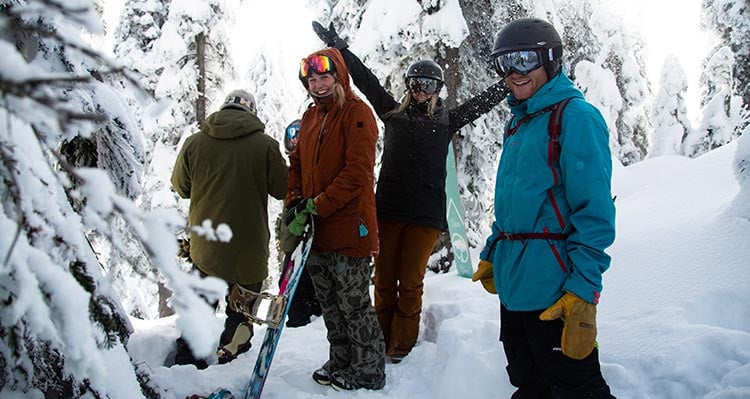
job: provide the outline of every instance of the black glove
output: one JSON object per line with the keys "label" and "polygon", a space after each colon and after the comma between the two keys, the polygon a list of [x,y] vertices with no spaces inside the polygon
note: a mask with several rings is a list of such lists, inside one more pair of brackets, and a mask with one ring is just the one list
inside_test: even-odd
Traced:
{"label": "black glove", "polygon": [[321,40],[329,47],[333,47],[342,50],[348,47],[347,42],[339,37],[333,26],[332,21],[327,29],[319,23],[313,20],[312,25],[314,31]]}

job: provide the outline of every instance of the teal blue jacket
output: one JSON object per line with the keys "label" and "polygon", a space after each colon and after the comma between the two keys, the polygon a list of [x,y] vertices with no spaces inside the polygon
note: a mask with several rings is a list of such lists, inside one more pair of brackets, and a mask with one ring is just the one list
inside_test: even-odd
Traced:
{"label": "teal blue jacket", "polygon": [[[522,118],[567,98],[573,98],[564,109],[560,137],[560,160],[551,168],[548,162],[549,140],[548,123],[551,112],[543,112],[520,124],[516,132],[505,139],[496,179],[492,232],[480,257],[493,263],[494,281],[501,303],[511,311],[528,311],[546,309],[568,291],[591,303],[597,304],[602,288],[602,273],[610,266],[610,258],[604,251],[615,239],[615,209],[611,193],[612,164],[607,126],[600,112],[589,103],[564,73],[560,73],[525,101],[518,101],[511,94],[508,99],[513,117],[506,128],[515,127]],[[501,233],[541,233],[545,232],[567,235],[565,239],[496,240]]]}

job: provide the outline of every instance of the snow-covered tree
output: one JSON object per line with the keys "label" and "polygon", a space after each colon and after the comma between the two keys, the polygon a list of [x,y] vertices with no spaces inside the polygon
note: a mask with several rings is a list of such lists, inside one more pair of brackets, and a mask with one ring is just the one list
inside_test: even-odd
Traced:
{"label": "snow-covered tree", "polygon": [[702,117],[700,126],[689,134],[683,142],[683,152],[687,155],[692,157],[700,155],[720,146],[729,143],[739,136],[741,127],[746,125],[747,115],[743,108],[741,96],[733,95],[733,72],[735,61],[733,53],[728,47],[722,47],[704,64],[704,70],[701,76],[704,87]]}
{"label": "snow-covered tree", "polygon": [[687,109],[685,103],[685,94],[688,87],[686,75],[677,57],[671,54],[666,59],[662,68],[658,91],[651,108],[651,118],[654,128],[651,134],[651,147],[649,153],[649,157],[678,154],[682,154],[682,140],[691,132],[691,124],[687,117]]}
{"label": "snow-covered tree", "polygon": [[[177,208],[185,215],[186,203],[180,203],[170,187],[169,179],[181,138],[195,131],[217,99],[223,98],[225,81],[234,79],[234,68],[230,58],[228,30],[233,23],[231,17],[235,15],[230,4],[223,0],[196,2],[184,0],[127,0],[116,35],[115,53],[126,66],[139,73],[139,80],[153,98],[146,98],[133,94],[127,95],[128,103],[137,112],[138,128],[147,138],[147,150],[143,196],[139,199],[145,209],[162,207]],[[169,292],[159,285],[160,277],[153,274],[153,269],[144,253],[138,253],[137,248],[131,248],[125,257],[115,253],[110,261],[117,271],[128,277],[116,280],[122,284],[138,284],[144,292],[130,290],[129,311],[141,317],[154,317],[158,306],[160,315],[171,312],[164,303]],[[117,291],[127,296],[124,286]]]}
{"label": "snow-covered tree", "polygon": [[750,34],[750,3],[746,0],[702,0],[702,23],[704,28],[717,33],[721,39],[716,48],[717,49],[723,46],[729,47],[735,58],[735,62],[732,68],[733,82],[733,93],[742,97],[745,107],[750,106],[750,42],[748,38]]}
{"label": "snow-covered tree", "polygon": [[126,0],[123,6],[123,12],[116,30],[114,51],[120,61],[131,69],[139,73],[139,77],[143,86],[153,95],[154,90],[158,76],[157,72],[161,67],[151,53],[154,43],[161,35],[161,30],[167,18],[170,0]]}
{"label": "snow-covered tree", "polygon": [[563,61],[567,71],[574,81],[577,80],[574,66],[581,61],[588,61],[592,62],[597,59],[597,54],[602,50],[600,41],[595,35],[590,25],[590,21],[592,17],[593,11],[597,7],[596,0],[591,1],[571,0],[560,0],[557,7],[559,11],[559,16],[560,24],[562,28],[560,33],[565,48]]}
{"label": "snow-covered tree", "polygon": [[750,201],[747,199],[750,198],[750,126],[744,132],[737,140],[737,148],[733,166],[735,176],[739,184],[739,191],[729,208],[729,213],[750,220]]}
{"label": "snow-covered tree", "polygon": [[171,0],[167,19],[161,27],[161,34],[153,44],[150,61],[156,65],[157,78],[154,93],[159,103],[154,107],[162,112],[153,111],[157,115],[156,120],[145,125],[146,131],[153,137],[158,134],[158,141],[175,146],[184,133],[194,131],[198,123],[202,122],[201,115],[205,116],[206,109],[212,107],[215,99],[223,97],[224,81],[234,77],[233,65],[224,61],[228,59],[228,46],[227,29],[231,22],[231,13],[224,0],[215,0],[200,2],[188,0]]}
{"label": "snow-covered tree", "polygon": [[[73,191],[74,185],[87,182],[83,175],[75,173],[58,149],[62,142],[75,139],[88,140],[96,128],[107,126],[112,117],[106,103],[100,108],[93,108],[91,94],[106,89],[90,72],[95,71],[99,75],[116,72],[115,65],[106,63],[82,41],[77,31],[82,25],[91,30],[99,29],[98,19],[90,3],[71,8],[48,1],[18,1],[0,3],[0,45],[3,55],[0,70],[0,117],[3,121],[0,127],[0,197],[2,201],[0,220],[2,235],[0,239],[0,299],[0,378],[3,388],[38,395],[78,397],[89,391],[98,395],[106,392],[105,373],[102,369],[104,352],[113,347],[122,351],[130,331],[130,324],[101,272],[94,252],[83,234],[84,214],[75,212],[78,206],[91,213],[96,201]],[[98,150],[94,148],[90,152],[96,160]],[[57,165],[65,166],[60,172]]]}
{"label": "snow-covered tree", "polygon": [[[618,91],[623,101],[615,123],[616,129],[609,132],[615,137],[614,146],[611,151],[626,165],[642,160],[646,155],[648,147],[647,135],[650,129],[647,106],[650,94],[650,90],[645,73],[642,38],[630,31],[621,17],[613,13],[608,8],[600,7],[592,14],[589,22],[594,34],[601,43],[602,49],[592,61],[603,68],[612,71],[616,79]],[[577,83],[582,84],[578,78]]]}
{"label": "snow-covered tree", "polygon": [[[141,245],[179,293],[174,301],[183,324],[199,319],[189,335],[218,334],[222,326],[212,322],[214,313],[195,292],[193,287],[215,299],[225,287],[182,274],[175,264],[176,243],[169,232],[178,222],[174,212],[144,211],[136,207],[131,198],[138,195],[139,162],[138,136],[132,130],[132,114],[110,85],[112,75],[127,74],[121,66],[88,45],[82,32],[101,33],[100,18],[90,0],[63,3],[50,0],[0,1],[0,121],[0,250],[0,398],[9,392],[31,397],[111,397],[113,392],[142,392],[144,396],[158,397],[158,392],[148,386],[149,375],[130,362],[125,346],[132,329],[90,238],[93,234],[108,242],[112,252],[128,245]],[[110,223],[116,217],[128,224],[134,240],[124,238]],[[214,350],[210,340],[196,349],[206,354]]]}

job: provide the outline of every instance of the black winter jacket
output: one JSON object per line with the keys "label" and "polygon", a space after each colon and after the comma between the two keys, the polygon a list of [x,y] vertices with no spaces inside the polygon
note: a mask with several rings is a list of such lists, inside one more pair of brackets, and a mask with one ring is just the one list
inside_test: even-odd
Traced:
{"label": "black winter jacket", "polygon": [[385,126],[382,162],[377,185],[376,196],[378,218],[416,224],[443,230],[447,230],[445,184],[448,147],[454,134],[464,126],[488,111],[503,100],[506,92],[502,81],[491,86],[477,96],[452,109],[446,110],[439,99],[437,111],[433,117],[429,117],[425,106],[413,102],[403,112],[388,114],[401,104],[383,88],[373,73],[349,49],[343,49],[342,54],[354,83],[367,98]]}

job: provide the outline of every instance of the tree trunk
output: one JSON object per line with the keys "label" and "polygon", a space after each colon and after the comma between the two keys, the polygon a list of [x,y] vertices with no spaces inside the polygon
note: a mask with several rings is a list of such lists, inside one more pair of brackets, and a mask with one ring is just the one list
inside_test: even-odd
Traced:
{"label": "tree trunk", "polygon": [[206,117],[206,99],[205,95],[206,89],[206,60],[205,51],[206,41],[205,34],[202,32],[196,36],[196,45],[197,57],[196,61],[198,68],[198,77],[197,88],[199,93],[196,102],[196,121],[200,127],[204,122]]}
{"label": "tree trunk", "polygon": [[159,317],[165,317],[170,316],[174,314],[174,310],[167,304],[168,299],[172,296],[172,291],[165,286],[161,281],[158,284],[159,308]]}

